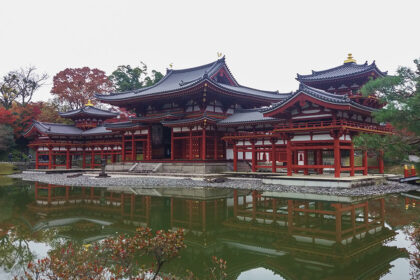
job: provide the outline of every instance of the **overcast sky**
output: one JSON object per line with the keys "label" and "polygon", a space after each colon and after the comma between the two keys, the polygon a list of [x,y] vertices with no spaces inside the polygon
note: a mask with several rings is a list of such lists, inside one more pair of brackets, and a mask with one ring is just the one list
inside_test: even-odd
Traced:
{"label": "overcast sky", "polygon": [[225,54],[228,66],[240,84],[261,89],[289,92],[297,88],[296,73],[306,74],[313,70],[321,70],[342,64],[349,51],[359,63],[375,60],[382,71],[393,73],[399,65],[413,65],[411,60],[420,57],[420,0],[378,1],[262,1],[217,1],[143,1],[113,0],[31,1],[9,0],[1,2],[0,15],[0,76],[19,67],[32,65],[51,76],[49,83],[38,92],[35,100],[47,100],[50,96],[53,75],[66,68],[83,67],[99,68],[109,74],[119,65],[128,64],[135,66],[144,61],[150,68],[164,72],[171,62],[174,69],[197,66],[217,60],[217,51]]}

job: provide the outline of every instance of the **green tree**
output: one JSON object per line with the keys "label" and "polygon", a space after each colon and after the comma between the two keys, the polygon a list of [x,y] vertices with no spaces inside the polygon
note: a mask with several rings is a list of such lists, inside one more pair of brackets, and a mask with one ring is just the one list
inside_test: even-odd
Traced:
{"label": "green tree", "polygon": [[120,92],[133,90],[153,85],[163,78],[163,75],[160,71],[152,70],[150,76],[149,74],[147,66],[141,61],[140,66],[132,68],[130,65],[121,65],[109,76],[110,80],[114,83],[116,90]]}
{"label": "green tree", "polygon": [[8,125],[4,124],[0,124],[0,152],[3,152],[9,150],[14,144],[13,129]]}
{"label": "green tree", "polygon": [[361,135],[356,138],[355,142],[356,146],[373,150],[384,150],[386,159],[393,161],[400,161],[407,157],[408,153],[419,154],[420,136],[420,60],[414,60],[415,66],[414,70],[408,67],[399,67],[395,76],[388,76],[370,81],[361,89],[364,96],[377,96],[384,105],[384,107],[373,114],[377,121],[391,123],[396,130],[396,134],[388,136],[381,137],[377,135]]}

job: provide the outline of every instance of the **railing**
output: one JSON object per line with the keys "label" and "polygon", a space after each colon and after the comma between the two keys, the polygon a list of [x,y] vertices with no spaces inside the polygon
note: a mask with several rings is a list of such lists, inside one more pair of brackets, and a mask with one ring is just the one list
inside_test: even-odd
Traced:
{"label": "railing", "polygon": [[284,124],[280,124],[276,125],[274,131],[282,130],[297,129],[323,128],[326,128],[340,126],[348,126],[348,127],[364,129],[371,130],[387,132],[392,132],[393,130],[391,127],[365,123],[348,120],[338,120],[334,121],[328,120],[330,121],[317,121],[300,123]]}

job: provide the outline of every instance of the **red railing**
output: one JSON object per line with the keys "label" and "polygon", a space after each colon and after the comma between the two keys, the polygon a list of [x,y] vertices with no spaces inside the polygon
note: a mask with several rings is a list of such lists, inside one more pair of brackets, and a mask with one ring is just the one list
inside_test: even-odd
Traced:
{"label": "red railing", "polygon": [[297,129],[325,128],[328,128],[342,126],[347,126],[353,128],[357,128],[362,129],[379,131],[388,132],[392,132],[393,130],[391,127],[359,122],[348,120],[338,120],[334,121],[328,120],[330,121],[319,121],[307,122],[287,124],[280,124],[276,125],[274,131],[282,130]]}

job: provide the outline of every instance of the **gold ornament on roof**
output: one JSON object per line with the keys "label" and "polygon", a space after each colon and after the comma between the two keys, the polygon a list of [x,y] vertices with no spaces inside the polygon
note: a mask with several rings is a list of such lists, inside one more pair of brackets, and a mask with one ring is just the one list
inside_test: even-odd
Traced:
{"label": "gold ornament on roof", "polygon": [[170,63],[169,65],[172,70],[173,67],[173,63]]}
{"label": "gold ornament on roof", "polygon": [[93,106],[95,105],[91,102],[90,98],[87,103],[85,105],[86,107]]}
{"label": "gold ornament on roof", "polygon": [[217,52],[218,59],[219,58],[223,55],[222,54],[221,52]]}
{"label": "gold ornament on roof", "polygon": [[352,62],[356,63],[356,61],[353,57],[351,53],[349,53],[347,59],[343,62],[346,63],[354,63]]}

